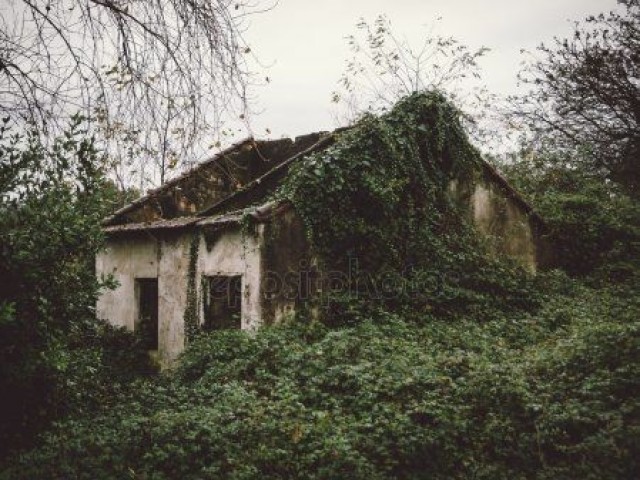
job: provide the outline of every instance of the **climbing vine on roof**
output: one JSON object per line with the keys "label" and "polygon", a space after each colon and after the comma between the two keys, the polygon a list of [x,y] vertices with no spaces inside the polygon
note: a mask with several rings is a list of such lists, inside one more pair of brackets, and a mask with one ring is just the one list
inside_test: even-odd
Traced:
{"label": "climbing vine on roof", "polygon": [[306,157],[292,167],[278,194],[291,201],[304,222],[311,244],[325,271],[349,272],[348,280],[342,281],[340,291],[332,291],[333,299],[328,305],[362,313],[371,308],[403,309],[415,313],[425,312],[457,314],[473,312],[483,314],[489,297],[499,296],[505,299],[505,306],[529,308],[533,300],[526,291],[531,278],[513,264],[487,255],[482,239],[478,238],[457,196],[448,194],[453,179],[461,189],[479,174],[480,154],[469,142],[460,122],[458,110],[438,92],[414,94],[402,100],[386,115],[364,117],[353,127],[340,134],[333,146]]}

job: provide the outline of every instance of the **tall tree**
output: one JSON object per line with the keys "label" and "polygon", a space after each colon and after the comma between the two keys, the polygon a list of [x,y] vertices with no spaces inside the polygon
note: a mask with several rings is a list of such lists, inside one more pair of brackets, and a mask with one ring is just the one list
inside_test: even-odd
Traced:
{"label": "tall tree", "polygon": [[485,47],[471,49],[453,37],[441,35],[435,32],[435,25],[423,35],[419,44],[413,44],[397,32],[387,16],[380,15],[372,23],[361,19],[356,26],[356,33],[346,37],[351,55],[347,61],[345,70],[338,82],[338,88],[333,94],[333,101],[346,109],[345,121],[352,121],[364,112],[371,111],[377,112],[390,108],[401,98],[416,92],[437,90],[445,94],[463,109],[463,113],[479,113],[479,104],[486,104],[490,96],[478,82],[481,78],[478,60],[490,50]]}
{"label": "tall tree", "polygon": [[623,186],[634,197],[640,196],[640,0],[618,0],[622,10],[588,17],[583,23],[576,23],[572,38],[555,38],[552,45],[542,45],[537,49],[541,57],[530,64],[521,77],[524,82],[532,87],[529,94],[516,101],[516,114],[527,123],[545,144],[562,153],[561,158],[569,158],[575,166],[599,173]]}
{"label": "tall tree", "polygon": [[231,108],[243,108],[247,83],[245,56],[249,51],[242,38],[243,21],[257,6],[241,0],[152,0],[141,2],[126,0],[7,0],[0,9],[0,113],[35,125],[41,134],[59,133],[69,115],[79,111],[92,121],[92,129],[99,134],[112,157],[119,159],[114,171],[121,183],[126,183],[125,175],[134,172],[140,177],[163,181],[168,171],[190,155],[194,156],[206,137],[210,141]]}

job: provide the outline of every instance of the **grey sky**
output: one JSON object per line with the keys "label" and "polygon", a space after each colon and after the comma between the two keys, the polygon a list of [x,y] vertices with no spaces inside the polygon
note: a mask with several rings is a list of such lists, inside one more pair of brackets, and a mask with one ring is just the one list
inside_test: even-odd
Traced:
{"label": "grey sky", "polygon": [[[257,137],[293,136],[312,131],[335,128],[335,122],[330,97],[344,68],[344,64],[349,55],[344,37],[355,32],[355,25],[361,17],[371,21],[379,14],[387,14],[395,32],[415,44],[440,15],[437,32],[443,35],[451,35],[471,48],[488,47],[492,49],[481,62],[485,83],[491,91],[500,94],[514,93],[516,89],[516,75],[522,60],[521,49],[533,50],[540,42],[551,40],[554,35],[563,36],[571,32],[572,22],[588,15],[608,11],[616,7],[616,0],[335,0],[281,0],[272,11],[252,17],[245,36],[253,51],[267,68],[264,75],[270,76],[271,83],[255,91],[255,106],[263,112],[252,121],[254,133]],[[271,135],[266,134],[265,128],[271,129]]]}

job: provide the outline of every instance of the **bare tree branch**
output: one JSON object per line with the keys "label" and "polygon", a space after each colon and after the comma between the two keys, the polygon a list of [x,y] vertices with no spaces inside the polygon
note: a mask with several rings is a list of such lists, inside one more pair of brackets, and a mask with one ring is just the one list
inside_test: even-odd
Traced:
{"label": "bare tree branch", "polygon": [[[333,101],[347,107],[346,117],[340,120],[350,122],[367,111],[379,111],[389,108],[400,98],[415,92],[429,90],[439,90],[455,100],[469,119],[472,111],[475,120],[487,109],[479,108],[479,103],[488,104],[488,93],[478,85],[471,86],[465,79],[480,80],[478,60],[489,51],[485,46],[473,51],[451,37],[445,37],[435,34],[432,28],[416,48],[395,33],[389,19],[381,14],[371,24],[362,19],[356,26],[358,30],[357,34],[348,36],[347,41],[353,57],[346,62],[346,68],[338,83],[339,87],[333,94]],[[476,124],[469,124],[475,135],[484,136]]]}
{"label": "bare tree branch", "polygon": [[250,78],[244,58],[249,51],[242,37],[245,17],[257,11],[259,4],[227,0],[149,0],[142,2],[130,0],[6,0],[0,8],[0,112],[37,127],[44,138],[59,131],[70,115],[79,111],[87,118],[112,160],[115,175],[126,184],[135,176],[142,186],[165,179],[171,168],[179,168],[181,163],[201,157],[222,126],[225,118],[245,109],[246,89]]}
{"label": "bare tree branch", "polygon": [[533,60],[521,75],[521,80],[532,88],[526,96],[512,99],[514,117],[532,130],[535,138],[544,138],[545,144],[568,154],[573,153],[574,161],[582,168],[603,170],[609,180],[617,181],[635,196],[640,195],[640,0],[620,0],[623,11],[588,17],[583,23],[576,23],[572,37],[565,39],[555,38],[552,46],[542,45],[537,49],[542,58]]}

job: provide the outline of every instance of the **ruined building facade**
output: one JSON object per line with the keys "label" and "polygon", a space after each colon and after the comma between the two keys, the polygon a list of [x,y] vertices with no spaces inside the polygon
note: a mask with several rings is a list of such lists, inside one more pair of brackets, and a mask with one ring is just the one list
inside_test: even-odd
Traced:
{"label": "ruined building facade", "polygon": [[[307,293],[299,271],[309,265],[309,248],[302,223],[291,204],[284,202],[269,202],[268,198],[287,173],[289,166],[307,154],[324,149],[335,142],[336,133],[316,133],[292,140],[258,141],[248,139],[236,144],[115,213],[103,222],[108,244],[95,261],[98,276],[113,276],[119,286],[113,290],[104,290],[97,304],[98,317],[117,325],[145,332],[149,349],[156,352],[161,365],[169,365],[183,350],[188,329],[240,328],[249,330],[279,321],[294,312]],[[545,249],[541,240],[542,222],[531,208],[489,164],[483,164],[474,185],[463,185],[454,180],[450,183],[449,194],[464,202],[479,232],[490,236],[495,250],[513,257],[532,271],[544,262]]]}

